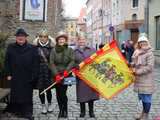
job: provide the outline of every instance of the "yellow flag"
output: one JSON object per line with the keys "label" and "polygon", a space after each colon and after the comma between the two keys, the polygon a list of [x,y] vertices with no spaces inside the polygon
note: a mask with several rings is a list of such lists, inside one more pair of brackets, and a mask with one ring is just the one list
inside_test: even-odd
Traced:
{"label": "yellow flag", "polygon": [[98,51],[80,64],[80,69],[77,75],[79,77],[87,84],[95,90],[103,97],[107,99],[111,99],[112,98],[124,89],[128,87],[134,80],[134,76],[132,73],[132,72],[128,66],[126,61],[122,55],[115,41],[112,41],[110,44],[106,45],[100,50]]}

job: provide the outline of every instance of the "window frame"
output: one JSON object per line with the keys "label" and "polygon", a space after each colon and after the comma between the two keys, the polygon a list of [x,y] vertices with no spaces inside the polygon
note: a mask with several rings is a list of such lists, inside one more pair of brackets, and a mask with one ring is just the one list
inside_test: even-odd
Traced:
{"label": "window frame", "polygon": [[47,5],[46,7],[48,1],[47,0],[43,0],[44,5],[43,8],[43,18],[41,19],[35,19],[37,20],[29,19],[25,18],[26,2],[26,0],[22,0],[22,6],[23,4],[22,11],[22,21],[33,21],[42,22],[46,22],[47,21],[46,16],[47,12],[46,14],[47,7],[46,9]]}
{"label": "window frame", "polygon": [[[139,7],[139,0],[132,0],[132,9],[135,9]],[[138,1],[137,2],[137,6],[136,7],[136,2],[135,3],[135,7],[134,5],[134,1]]]}
{"label": "window frame", "polygon": [[[158,42],[160,44],[160,16],[157,16],[155,17],[155,22],[156,22],[156,50],[160,50],[160,45],[158,46]],[[159,26],[158,25],[159,25]],[[159,28],[158,27],[159,27]],[[158,33],[159,33],[159,34]],[[159,40],[158,39],[159,39]]]}

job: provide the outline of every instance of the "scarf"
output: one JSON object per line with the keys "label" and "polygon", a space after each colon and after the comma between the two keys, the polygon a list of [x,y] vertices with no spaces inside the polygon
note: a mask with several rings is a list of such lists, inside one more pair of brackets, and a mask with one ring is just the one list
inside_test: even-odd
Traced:
{"label": "scarf", "polygon": [[57,45],[55,46],[55,50],[57,53],[61,53],[62,52],[68,48],[68,45],[66,44],[62,45]]}
{"label": "scarf", "polygon": [[49,44],[49,40],[45,43],[41,42],[41,40],[39,40],[38,43],[43,47],[48,45]]}
{"label": "scarf", "polygon": [[136,49],[132,56],[134,63],[136,63],[136,65],[141,65],[142,64],[142,60],[138,58],[141,56],[141,55],[147,53],[148,50],[152,50],[151,49],[150,47],[148,47],[144,48]]}

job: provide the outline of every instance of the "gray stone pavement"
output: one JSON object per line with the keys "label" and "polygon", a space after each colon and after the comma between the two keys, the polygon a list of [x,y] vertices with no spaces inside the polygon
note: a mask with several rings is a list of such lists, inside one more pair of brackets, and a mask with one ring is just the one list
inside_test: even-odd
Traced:
{"label": "gray stone pavement", "polygon": [[[80,109],[79,108],[79,104],[76,103],[75,88],[75,86],[69,87],[68,91],[69,105],[68,104],[69,117],[65,120],[134,120],[137,115],[138,115],[138,110],[140,113],[140,107],[137,107],[137,106],[139,102],[138,101],[137,94],[133,92],[133,85],[132,85],[126,89],[113,99],[111,100],[106,100],[102,98],[99,100],[95,102],[95,112],[96,118],[89,118],[88,112],[85,118],[79,118]],[[34,112],[35,120],[57,120],[58,112],[59,111],[55,95],[55,91],[53,88],[53,106],[54,110],[53,112],[46,115],[42,115],[41,113],[41,109],[40,102],[38,96],[38,91],[34,91]],[[150,114],[150,120],[154,120],[155,117],[159,115],[160,115],[160,67],[157,67],[155,70],[156,79],[155,79],[157,87],[157,89],[153,96],[153,102]],[[1,114],[0,120],[26,120],[21,118],[16,118],[15,116],[8,114]],[[0,109],[2,109],[2,105],[0,105],[1,108]],[[88,111],[88,107],[87,106],[87,111]]]}

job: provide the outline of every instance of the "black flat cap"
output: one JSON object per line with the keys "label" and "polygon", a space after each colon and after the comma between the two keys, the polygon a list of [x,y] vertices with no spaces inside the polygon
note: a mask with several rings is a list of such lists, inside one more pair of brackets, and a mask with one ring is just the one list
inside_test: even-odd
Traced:
{"label": "black flat cap", "polygon": [[19,28],[16,32],[15,36],[29,36],[23,28]]}

